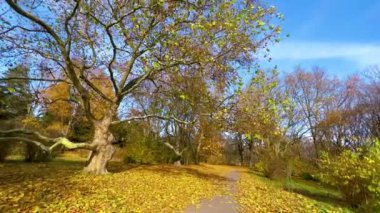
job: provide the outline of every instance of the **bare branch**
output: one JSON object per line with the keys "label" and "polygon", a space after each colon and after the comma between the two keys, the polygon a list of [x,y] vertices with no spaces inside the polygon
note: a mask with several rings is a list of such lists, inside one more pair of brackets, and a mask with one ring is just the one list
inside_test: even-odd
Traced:
{"label": "bare branch", "polygon": [[134,120],[140,120],[152,118],[155,118],[163,120],[172,120],[178,123],[184,124],[187,125],[193,123],[194,121],[189,122],[181,120],[173,116],[167,116],[155,115],[151,114],[153,115],[137,116],[131,117],[127,119],[120,121],[115,121],[111,123],[114,124],[118,124],[123,123]]}
{"label": "bare branch", "polygon": [[47,33],[51,35],[57,43],[60,51],[64,59],[66,66],[67,66],[68,76],[80,94],[83,101],[83,105],[85,109],[86,115],[89,119],[94,119],[93,115],[91,114],[91,110],[88,91],[84,87],[81,83],[75,71],[73,62],[71,61],[69,53],[66,51],[65,44],[58,34],[54,31],[52,27],[37,17],[27,12],[17,5],[16,1],[10,0],[5,0],[8,4],[15,12],[31,21],[36,24],[37,24],[47,31]]}
{"label": "bare branch", "polygon": [[148,78],[151,73],[151,71],[150,71],[146,73],[145,74],[133,79],[127,83],[120,94],[119,98],[121,101],[122,97],[131,92],[141,84],[142,82],[143,81]]}
{"label": "bare branch", "polygon": [[0,134],[3,135],[11,137],[16,134],[19,135],[27,135],[35,137],[37,140],[42,141],[49,143],[51,143],[55,142],[55,138],[51,138],[47,137],[36,131],[27,130],[23,129],[13,129],[9,130],[0,130]]}
{"label": "bare branch", "polygon": [[72,150],[73,149],[85,149],[95,151],[97,147],[93,145],[88,143],[74,143],[69,140],[66,138],[62,137],[53,139],[54,143],[51,147],[47,146],[42,143],[35,140],[23,137],[0,137],[0,141],[10,141],[15,142],[19,141],[29,143],[34,145],[38,147],[42,150],[50,154],[54,151],[54,149],[60,145],[62,145],[68,149]]}
{"label": "bare branch", "polygon": [[21,80],[36,81],[53,82],[64,82],[70,84],[72,83],[63,79],[52,79],[36,78],[31,78],[15,77],[11,77],[9,78],[0,78],[0,81],[4,81],[17,80]]}
{"label": "bare branch", "polygon": [[107,34],[107,35],[112,47],[112,57],[110,61],[107,66],[108,72],[109,72],[111,81],[114,88],[115,94],[118,95],[119,91],[116,80],[115,80],[112,66],[115,61],[116,60],[118,47],[117,46],[113,36],[111,30],[112,27],[120,23],[127,17],[131,15],[142,8],[143,7],[138,7],[127,13],[125,14],[119,18],[119,19],[112,23],[108,24],[106,24],[102,22],[94,15],[90,13],[87,14],[90,15],[90,16],[103,26]]}
{"label": "bare branch", "polygon": [[182,154],[182,152],[180,152],[173,147],[169,142],[164,142],[163,144],[173,151],[174,151],[174,152],[177,156],[181,156]]}
{"label": "bare branch", "polygon": [[71,48],[71,33],[69,29],[69,23],[70,21],[74,16],[78,8],[81,1],[82,0],[78,0],[75,5],[72,11],[69,15],[65,20],[65,30],[68,38],[67,40],[68,44],[66,45],[68,45],[68,49],[67,51],[70,56]]}
{"label": "bare branch", "polygon": [[98,94],[104,99],[109,102],[112,103],[114,102],[111,98],[107,97],[98,87],[85,77],[83,76],[81,76],[81,79],[84,80],[85,83],[89,86]]}
{"label": "bare branch", "polygon": [[15,142],[20,141],[25,142],[31,144],[33,144],[38,147],[42,150],[48,153],[50,153],[50,151],[48,147],[41,143],[37,141],[31,139],[20,137],[0,137],[0,141],[10,141]]}
{"label": "bare branch", "polygon": [[0,32],[0,35],[2,35],[14,30],[19,28],[19,29],[30,32],[39,32],[46,33],[46,31],[37,29],[30,29],[20,26],[14,26],[2,32]]}
{"label": "bare branch", "polygon": [[[132,56],[129,62],[128,62],[126,70],[120,81],[119,85],[120,91],[123,88],[133,68],[136,59],[146,52],[148,50],[138,51],[145,40],[147,36],[155,26],[155,25],[159,22],[155,23],[155,18],[153,18],[150,23],[149,26],[149,27],[144,34],[143,38],[140,41],[137,45],[138,46],[133,46]],[[125,34],[125,32],[124,31],[122,32],[125,38],[129,37]],[[154,46],[153,44],[152,47]]]}
{"label": "bare branch", "polygon": [[50,147],[49,146],[49,151],[52,152],[57,146],[62,145],[68,149],[85,149],[95,151],[96,147],[96,146],[93,145],[88,143],[74,143],[67,139],[68,138],[61,137],[56,139],[57,142]]}
{"label": "bare branch", "polygon": [[133,91],[135,89],[145,80],[149,78],[150,75],[156,72],[160,72],[164,70],[168,69],[181,65],[189,65],[196,64],[196,62],[189,62],[177,61],[177,62],[170,64],[169,64],[158,69],[152,69],[148,71],[144,74],[128,82],[120,94],[119,99],[122,99],[122,97]]}
{"label": "bare branch", "polygon": [[64,47],[64,43],[63,42],[56,32],[48,25],[44,22],[38,18],[28,13],[19,7],[15,1],[10,0],[6,0],[6,1],[11,8],[19,14],[35,23],[39,25],[43,28],[58,42],[60,46]]}

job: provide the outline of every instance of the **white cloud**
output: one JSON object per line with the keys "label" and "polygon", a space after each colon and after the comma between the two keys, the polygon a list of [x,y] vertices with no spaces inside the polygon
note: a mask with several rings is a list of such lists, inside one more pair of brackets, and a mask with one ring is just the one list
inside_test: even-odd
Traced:
{"label": "white cloud", "polygon": [[273,59],[278,60],[290,60],[294,61],[309,60],[334,59],[341,59],[350,61],[356,63],[358,67],[364,67],[376,64],[380,64],[380,44],[362,43],[348,43],[326,42],[283,42],[274,46],[271,50],[271,55]]}

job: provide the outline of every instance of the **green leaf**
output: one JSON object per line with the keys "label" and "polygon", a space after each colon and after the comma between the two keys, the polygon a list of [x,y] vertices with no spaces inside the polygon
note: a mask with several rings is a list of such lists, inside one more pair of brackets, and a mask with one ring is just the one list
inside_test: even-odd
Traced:
{"label": "green leaf", "polygon": [[185,100],[186,99],[186,95],[182,94],[179,96],[181,100]]}
{"label": "green leaf", "polygon": [[161,65],[157,62],[153,62],[152,65],[154,69],[155,67],[155,69],[159,67]]}
{"label": "green leaf", "polygon": [[13,93],[17,91],[13,88],[8,87],[7,90],[11,93]]}
{"label": "green leaf", "polygon": [[257,23],[257,26],[260,27],[264,26],[265,24],[265,22],[261,20],[260,19]]}

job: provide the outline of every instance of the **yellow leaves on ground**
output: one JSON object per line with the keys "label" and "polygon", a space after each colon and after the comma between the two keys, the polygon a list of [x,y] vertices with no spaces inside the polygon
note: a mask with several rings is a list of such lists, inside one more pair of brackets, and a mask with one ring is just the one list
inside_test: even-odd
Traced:
{"label": "yellow leaves on ground", "polygon": [[250,174],[246,173],[242,173],[239,181],[238,182],[238,192],[235,197],[239,204],[242,212],[311,212],[342,212],[338,209],[330,210],[323,207],[319,205],[316,201],[296,193],[292,193],[285,190],[277,186],[266,183],[271,180],[264,181],[260,177]]}
{"label": "yellow leaves on ground", "polygon": [[55,162],[46,164],[5,164],[0,173],[0,212],[6,212],[17,209],[17,211],[26,212],[40,211],[45,212],[167,212],[178,212],[190,205],[199,203],[201,199],[209,199],[216,195],[225,193],[226,189],[223,179],[212,173],[203,173],[199,170],[189,167],[176,168],[171,166],[146,166],[129,169],[118,168],[116,172],[105,176],[95,176],[83,174],[80,170],[82,165],[74,162]]}
{"label": "yellow leaves on ground", "polygon": [[240,179],[237,183],[237,191],[234,196],[240,207],[240,212],[343,212],[340,208],[329,208],[310,198],[296,193],[289,192],[274,184],[270,180],[248,173],[246,168],[238,167],[208,165],[204,164],[178,167],[170,166],[150,166],[128,167],[117,162],[112,162],[110,169],[113,173],[103,176],[86,175],[82,173],[83,162],[67,161],[61,160],[44,164],[32,163],[28,164],[22,163],[8,163],[0,165],[0,212],[132,212],[182,212],[187,206],[200,204],[201,200],[208,200],[219,195],[226,195],[232,193],[227,186],[232,184],[226,177],[232,171],[240,171]]}
{"label": "yellow leaves on ground", "polygon": [[226,179],[226,177],[231,171],[246,172],[248,171],[248,169],[243,167],[236,166],[218,165],[201,164],[199,165],[192,165],[186,166],[191,169],[198,172],[199,174],[208,175],[212,177],[218,177],[222,179]]}

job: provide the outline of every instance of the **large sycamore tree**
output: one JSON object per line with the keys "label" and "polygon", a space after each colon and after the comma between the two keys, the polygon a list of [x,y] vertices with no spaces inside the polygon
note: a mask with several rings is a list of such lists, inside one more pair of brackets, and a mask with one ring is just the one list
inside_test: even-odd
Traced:
{"label": "large sycamore tree", "polygon": [[[145,115],[141,117],[129,117],[122,121],[118,115],[122,106],[128,106],[133,99],[130,94],[138,90],[143,82],[154,82],[172,73],[186,71],[190,67],[203,72],[203,76],[211,81],[216,76],[222,75],[229,79],[233,79],[239,69],[243,69],[254,63],[258,52],[264,52],[270,42],[277,41],[280,28],[270,23],[282,16],[275,13],[274,7],[268,7],[254,0],[237,1],[207,0],[54,0],[5,0],[6,4],[1,4],[0,23],[0,63],[4,66],[10,66],[21,62],[26,63],[35,72],[34,76],[27,77],[29,81],[44,81],[48,83],[65,82],[70,85],[70,101],[78,104],[94,127],[94,135],[91,143],[76,143],[64,138],[49,138],[37,132],[23,129],[2,130],[0,136],[2,140],[16,140],[34,144],[49,153],[60,144],[72,149],[78,148],[89,149],[91,153],[85,167],[86,172],[100,174],[107,173],[106,165],[114,153],[113,138],[110,130],[114,124],[134,119],[155,117],[161,119],[170,119],[177,122],[190,123],[170,116]],[[25,80],[17,77],[12,79],[7,78],[2,80]],[[102,76],[102,84],[96,76]],[[101,114],[98,104],[101,100]]]}

